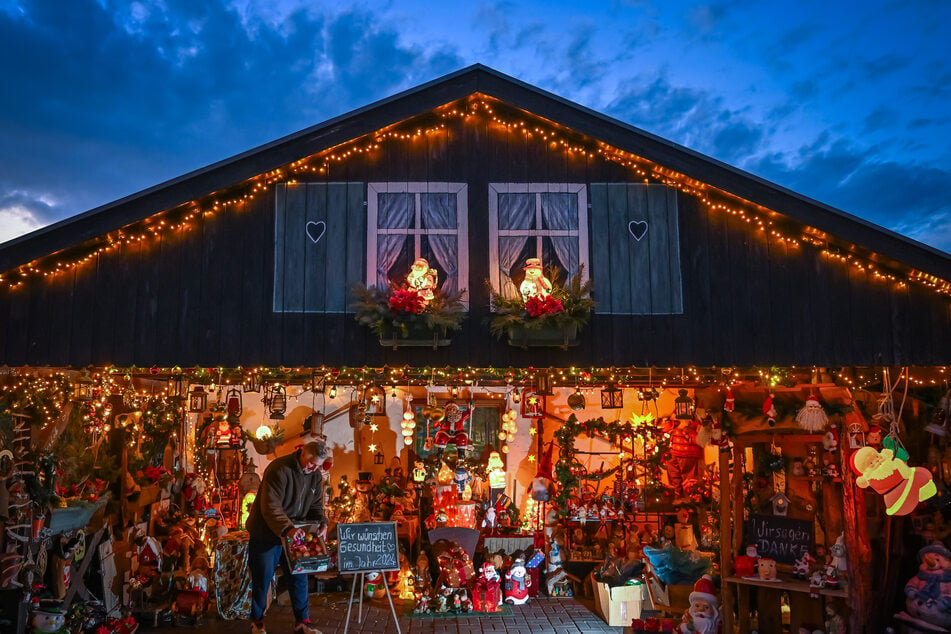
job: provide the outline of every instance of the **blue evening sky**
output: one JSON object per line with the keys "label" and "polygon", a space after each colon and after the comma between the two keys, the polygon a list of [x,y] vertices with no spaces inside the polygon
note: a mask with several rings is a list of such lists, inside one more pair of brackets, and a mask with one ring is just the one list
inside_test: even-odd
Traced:
{"label": "blue evening sky", "polygon": [[631,0],[572,2],[535,0],[481,3],[403,1],[323,2],[300,0],[44,0],[0,0],[0,242],[110,201],[474,63],[479,62],[948,252],[951,244],[951,3],[941,0],[698,2]]}

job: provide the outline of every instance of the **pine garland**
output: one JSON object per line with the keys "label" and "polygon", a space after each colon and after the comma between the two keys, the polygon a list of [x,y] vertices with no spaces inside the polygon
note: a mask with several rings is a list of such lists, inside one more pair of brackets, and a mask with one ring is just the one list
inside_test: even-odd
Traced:
{"label": "pine garland", "polygon": [[435,290],[433,298],[421,312],[415,313],[392,309],[390,302],[391,295],[398,290],[396,287],[386,290],[374,286],[369,288],[361,284],[357,284],[352,287],[351,292],[354,300],[349,307],[355,312],[355,321],[369,327],[381,338],[396,336],[406,339],[413,327],[422,327],[438,334],[460,330],[465,316],[465,307],[462,300],[465,291],[444,292],[440,289]]}

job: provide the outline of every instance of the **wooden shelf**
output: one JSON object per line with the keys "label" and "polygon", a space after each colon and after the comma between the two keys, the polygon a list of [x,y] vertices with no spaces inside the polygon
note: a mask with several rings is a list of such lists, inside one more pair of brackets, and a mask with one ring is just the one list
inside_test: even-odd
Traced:
{"label": "wooden shelf", "polygon": [[808,582],[794,579],[781,579],[775,582],[756,579],[749,579],[733,576],[723,577],[723,582],[735,583],[741,585],[746,585],[811,594],[813,593],[825,596],[844,598],[848,596],[846,590],[841,588],[836,589],[830,588],[819,588],[812,591]]}

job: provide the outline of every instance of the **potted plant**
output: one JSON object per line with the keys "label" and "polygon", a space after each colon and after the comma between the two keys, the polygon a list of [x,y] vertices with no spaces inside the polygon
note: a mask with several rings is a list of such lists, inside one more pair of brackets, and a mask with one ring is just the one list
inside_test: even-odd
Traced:
{"label": "potted plant", "polygon": [[550,281],[541,274],[541,266],[537,259],[530,259],[526,266],[526,280],[522,282],[519,297],[507,298],[489,288],[494,315],[488,320],[493,334],[500,338],[506,336],[510,345],[525,348],[529,346],[556,346],[564,348],[577,344],[577,333],[589,320],[595,303],[590,296],[592,284],[590,280],[582,282],[583,266],[567,285],[558,284],[559,270],[553,269]]}
{"label": "potted plant", "polygon": [[[393,284],[387,289],[374,286],[368,287],[357,283],[352,289],[354,300],[350,308],[355,311],[356,321],[371,328],[378,335],[381,345],[396,348],[403,346],[431,346],[435,349],[449,344],[448,332],[460,329],[466,312],[462,297],[465,291],[445,292],[438,288],[435,281],[436,274],[421,257],[415,264],[404,285]],[[425,275],[416,275],[418,269],[424,269]]]}

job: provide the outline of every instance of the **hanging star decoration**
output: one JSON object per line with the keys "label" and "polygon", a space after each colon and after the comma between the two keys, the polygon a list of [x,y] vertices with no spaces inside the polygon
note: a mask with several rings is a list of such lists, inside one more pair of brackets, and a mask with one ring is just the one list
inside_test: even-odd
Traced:
{"label": "hanging star decoration", "polygon": [[377,448],[377,445],[372,443],[368,446],[368,450],[372,453],[372,452],[376,452]]}
{"label": "hanging star decoration", "polygon": [[378,424],[376,423],[372,423],[369,427],[372,432],[377,432],[378,430]]}
{"label": "hanging star decoration", "polygon": [[528,456],[528,460],[530,463],[534,463],[536,459],[535,455],[530,455]]}
{"label": "hanging star decoration", "polygon": [[531,427],[529,430],[530,435],[532,435],[533,436],[537,434],[537,428],[535,427]]}

